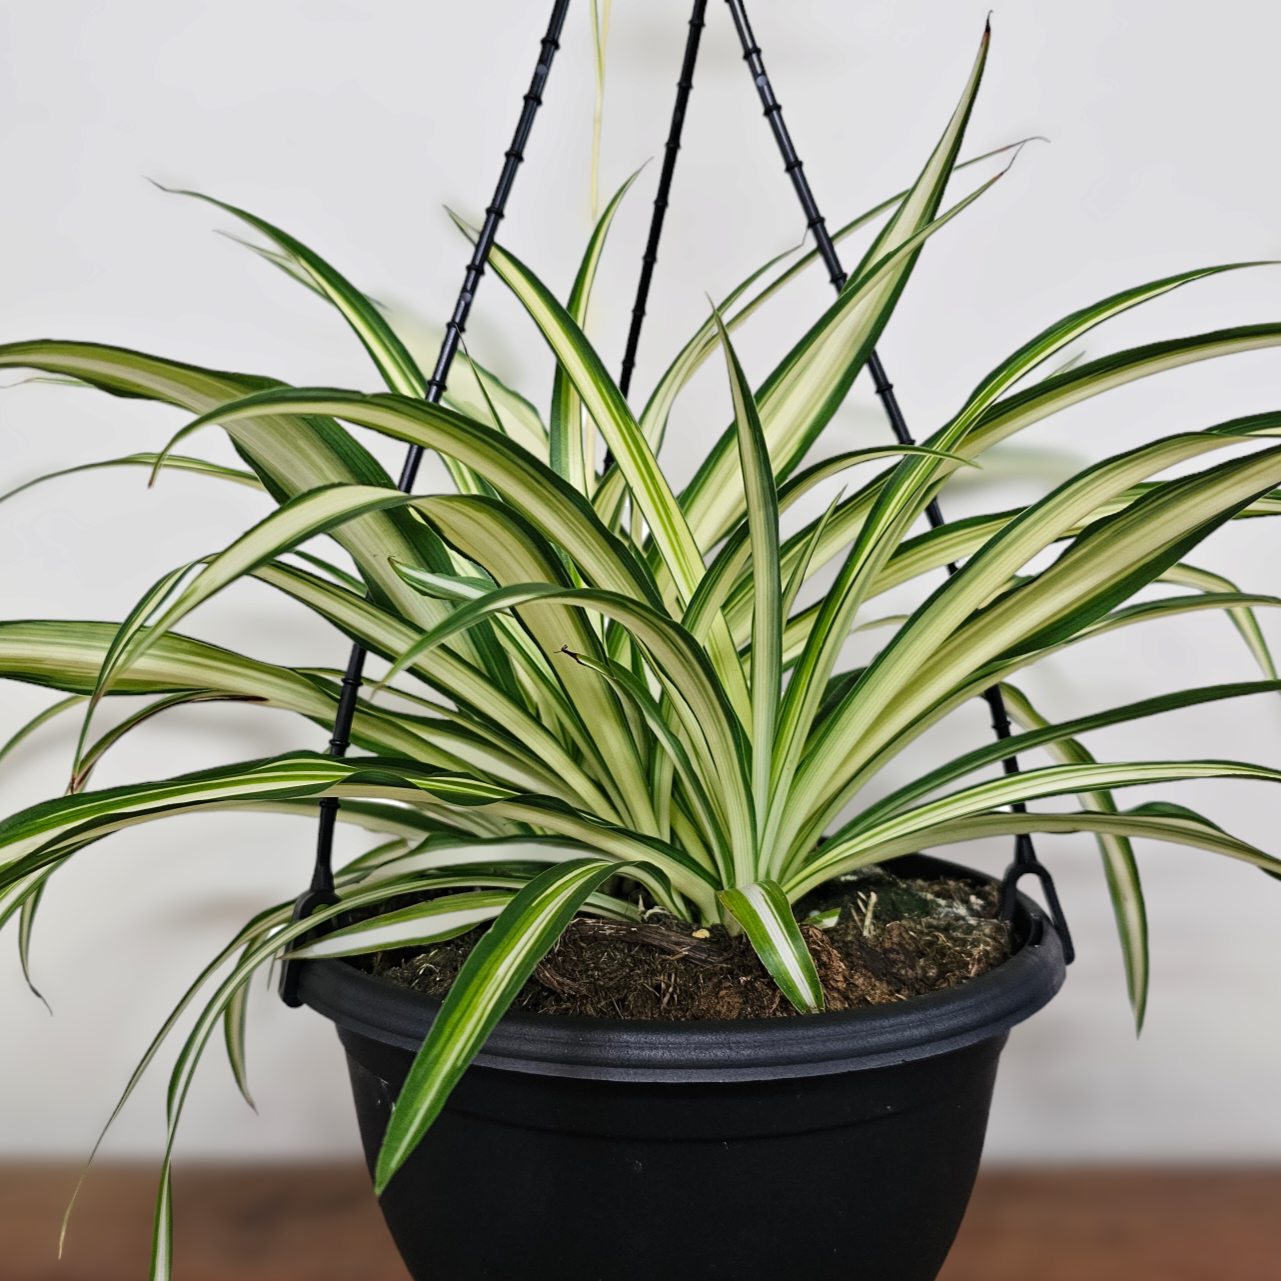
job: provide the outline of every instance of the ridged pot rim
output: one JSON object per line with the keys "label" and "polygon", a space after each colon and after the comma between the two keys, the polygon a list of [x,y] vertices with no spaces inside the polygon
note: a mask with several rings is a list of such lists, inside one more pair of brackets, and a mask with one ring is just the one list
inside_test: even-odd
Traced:
{"label": "ridged pot rim", "polygon": [[[515,1012],[504,1015],[475,1059],[477,1066],[545,1075],[616,1081],[706,1083],[797,1078],[876,1068],[944,1054],[1001,1035],[1045,1006],[1063,985],[1065,968],[1059,935],[1038,903],[1019,893],[1014,928],[1019,950],[991,972],[946,990],[885,1005],[789,1018],[680,1021],[603,1019]],[[367,974],[339,959],[305,962],[298,991],[303,1002],[344,1029],[412,1052],[420,1048],[441,1005],[439,999]],[[975,879],[993,879],[961,865],[918,854],[912,865]]]}

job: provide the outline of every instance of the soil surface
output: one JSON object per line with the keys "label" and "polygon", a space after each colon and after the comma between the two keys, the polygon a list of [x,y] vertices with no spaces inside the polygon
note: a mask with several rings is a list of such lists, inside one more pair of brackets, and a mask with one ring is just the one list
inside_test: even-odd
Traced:
{"label": "soil surface", "polygon": [[[887,1003],[951,987],[989,971],[1008,957],[1010,950],[1008,928],[997,917],[997,889],[992,883],[957,880],[905,880],[873,867],[830,884],[800,912],[801,929],[822,981],[828,1011]],[[654,910],[638,925],[578,917],[544,959],[512,1005],[514,1009],[541,1013],[613,1018],[684,1020],[788,1017],[796,1013],[759,961],[745,937],[731,938],[720,925],[704,931]],[[481,933],[479,929],[439,944],[351,958],[362,969],[410,988],[443,998]],[[806,923],[807,914],[837,911],[840,917],[826,928]]]}

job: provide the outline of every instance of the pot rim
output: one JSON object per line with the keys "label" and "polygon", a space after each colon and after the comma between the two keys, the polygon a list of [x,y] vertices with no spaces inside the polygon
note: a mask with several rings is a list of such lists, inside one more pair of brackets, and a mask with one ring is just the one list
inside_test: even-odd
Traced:
{"label": "pot rim", "polygon": [[[1041,907],[1019,893],[1014,924],[1017,951],[993,971],[949,989],[886,1005],[776,1019],[670,1021],[607,1019],[515,1012],[503,1016],[474,1060],[477,1066],[537,1074],[615,1081],[709,1083],[797,1078],[876,1068],[941,1055],[1004,1034],[1047,1004],[1062,986],[1066,972],[1059,935]],[[344,1029],[414,1052],[420,1047],[442,1005],[439,999],[367,974],[338,958],[303,963],[298,992],[303,1002]],[[926,855],[894,861],[906,872],[918,868],[976,879],[993,879],[972,869]]]}

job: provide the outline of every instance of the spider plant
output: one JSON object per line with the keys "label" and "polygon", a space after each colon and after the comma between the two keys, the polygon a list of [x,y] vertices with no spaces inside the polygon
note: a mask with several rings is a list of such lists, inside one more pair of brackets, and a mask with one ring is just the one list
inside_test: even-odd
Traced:
{"label": "spider plant", "polygon": [[[1092,396],[1181,365],[1281,344],[1281,323],[1161,340],[1017,384],[1105,320],[1238,264],[1197,269],[1128,289],[1055,321],[984,376],[958,410],[919,447],[877,445],[823,457],[821,436],[888,321],[927,240],[973,204],[998,178],[944,207],[988,50],[986,35],[957,107],[915,183],[840,229],[838,239],[886,218],[838,298],[755,386],[736,357],[731,335],[815,260],[767,264],[720,302],[674,358],[637,414],[582,331],[593,279],[622,190],[602,212],[566,302],[500,246],[490,264],[536,325],[557,363],[548,417],[477,364],[457,369],[447,405],[426,403],[424,375],[378,307],[309,248],[251,213],[213,201],[265,238],[259,252],[339,310],[387,383],[383,393],[297,387],[91,343],[41,340],[0,346],[0,363],[195,414],[166,448],[94,465],[184,469],[264,490],[278,506],[226,548],[163,576],[122,622],[0,622],[0,673],[68,695],[29,726],[76,707],[85,719],[68,792],[0,823],[0,923],[16,915],[22,959],[46,881],[78,851],[121,828],[173,815],[227,808],[314,816],[321,798],[338,798],[341,819],[381,834],[382,842],[339,870],[337,903],[295,923],[285,903],[252,919],[196,980],[143,1058],[141,1074],[186,1009],[206,995],[172,1072],[169,1147],[200,1054],[220,1028],[242,1090],[244,1010],[252,974],[280,958],[338,957],[449,938],[490,921],[444,1003],[395,1108],[375,1175],[380,1192],[437,1116],[450,1090],[546,950],[578,912],[627,921],[655,906],[688,923],[742,932],[798,1011],[821,1011],[824,996],[793,911],[798,900],[852,870],[935,845],[1030,832],[1092,832],[1104,859],[1138,1019],[1148,985],[1143,897],[1130,842],[1138,836],[1194,846],[1281,872],[1281,862],[1179,804],[1118,805],[1112,793],[1127,786],[1216,777],[1281,781],[1277,770],[1225,760],[1098,762],[1078,740],[1088,732],[1183,707],[1281,689],[1253,610],[1281,603],[1187,564],[1184,557],[1225,521],[1281,512],[1281,411],[1158,438],[1086,468],[1037,502],[922,531],[922,513],[951,475],[997,444]],[[302,752],[98,791],[84,790],[101,753],[147,718],[180,703],[231,698],[332,722],[341,673],[270,665],[178,631],[199,604],[248,575],[272,586],[389,663],[358,704],[349,759]],[[1038,660],[1118,628],[1206,609],[1226,611],[1260,661],[1264,680],[1183,690],[1051,725],[1009,681]],[[1004,743],[983,743],[870,803],[861,797],[886,766],[957,707],[999,685],[1020,731]],[[720,352],[734,411],[693,480],[677,493],[657,461],[674,401],[699,366]],[[353,429],[438,452],[457,492],[401,494]],[[173,452],[180,441],[215,423],[228,433],[247,470],[228,469]],[[779,515],[837,475],[848,487],[794,535],[782,538]],[[867,667],[842,671],[841,654],[852,629],[884,622],[886,641]],[[143,695],[152,700],[96,742],[89,730],[101,699]],[[922,600],[906,619],[876,619],[878,597],[903,584],[920,584]],[[168,1266],[168,1155],[157,1225],[157,1275]],[[355,575],[300,547],[325,535],[355,562]],[[1001,775],[1002,759],[1045,748],[1055,763]],[[797,594],[826,565],[836,574],[821,598],[800,609]],[[598,431],[612,461],[600,475],[591,461]],[[1133,599],[1158,582],[1189,590]],[[1061,797],[1065,806],[1028,812],[1025,803]]]}

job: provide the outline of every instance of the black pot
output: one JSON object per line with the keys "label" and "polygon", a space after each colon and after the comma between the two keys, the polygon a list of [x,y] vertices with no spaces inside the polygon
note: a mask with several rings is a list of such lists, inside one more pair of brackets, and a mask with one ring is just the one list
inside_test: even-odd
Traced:
{"label": "black pot", "polygon": [[[511,1014],[502,1020],[425,1139],[387,1187],[381,1206],[396,1243],[415,1281],[663,1281],[687,1277],[758,1281],[933,1281],[955,1237],[977,1173],[999,1056],[1009,1029],[1045,1005],[1063,983],[1064,967],[1058,936],[1038,905],[1021,895],[1014,924],[1015,954],[996,970],[954,989],[881,1007],[785,1019],[679,1023]],[[362,973],[340,960],[307,963],[299,989],[306,1003],[335,1021],[348,1058],[363,1144],[372,1169],[394,1099],[440,1005],[437,1000]],[[978,874],[923,855],[897,860],[894,871],[914,876]]]}

